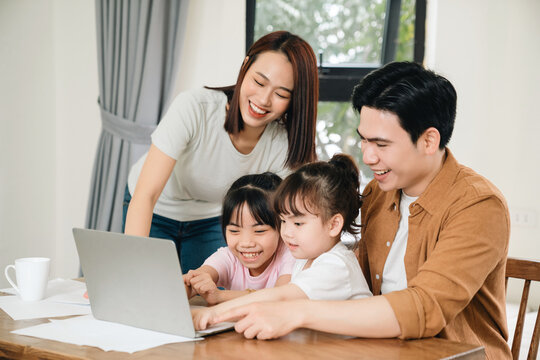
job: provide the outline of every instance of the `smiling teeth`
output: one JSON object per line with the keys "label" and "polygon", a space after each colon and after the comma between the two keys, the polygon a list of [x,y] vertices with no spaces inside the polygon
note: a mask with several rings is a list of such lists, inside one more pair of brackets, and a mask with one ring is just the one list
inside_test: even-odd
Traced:
{"label": "smiling teeth", "polygon": [[384,171],[374,171],[375,174],[379,175],[383,175],[389,172],[391,170],[386,170]]}
{"label": "smiling teeth", "polygon": [[247,258],[254,258],[258,256],[259,254],[259,252],[255,252],[249,253],[243,252],[245,253],[242,253],[243,256]]}
{"label": "smiling teeth", "polygon": [[262,115],[266,113],[267,112],[263,110],[257,107],[257,106],[250,102],[249,104],[252,110],[258,114]]}

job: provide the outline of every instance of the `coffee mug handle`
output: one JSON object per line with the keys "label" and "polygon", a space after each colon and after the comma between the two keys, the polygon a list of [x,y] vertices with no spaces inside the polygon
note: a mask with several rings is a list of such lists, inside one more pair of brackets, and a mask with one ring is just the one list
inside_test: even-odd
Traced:
{"label": "coffee mug handle", "polygon": [[15,284],[11,279],[8,274],[8,270],[11,268],[13,268],[15,271],[15,266],[13,265],[7,265],[5,269],[5,276],[8,281],[11,285],[17,292],[17,293],[21,293],[20,292],[18,288]]}

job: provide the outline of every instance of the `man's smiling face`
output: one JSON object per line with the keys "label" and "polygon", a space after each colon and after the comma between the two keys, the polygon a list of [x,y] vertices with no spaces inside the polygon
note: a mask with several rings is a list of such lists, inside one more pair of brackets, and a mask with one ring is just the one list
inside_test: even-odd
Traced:
{"label": "man's smiling face", "polygon": [[371,168],[380,188],[384,191],[389,191],[401,188],[408,196],[419,196],[427,186],[432,179],[427,177],[429,171],[424,152],[421,145],[422,137],[414,145],[409,134],[401,127],[398,116],[391,112],[363,106],[360,113],[360,123],[357,130],[361,138],[361,144],[363,155],[363,162]]}

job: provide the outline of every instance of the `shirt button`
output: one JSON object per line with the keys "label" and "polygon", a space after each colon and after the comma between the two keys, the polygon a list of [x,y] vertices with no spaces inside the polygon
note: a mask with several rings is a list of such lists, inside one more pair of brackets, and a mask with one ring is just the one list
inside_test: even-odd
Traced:
{"label": "shirt button", "polygon": [[389,240],[386,244],[387,247],[390,247],[390,243]]}
{"label": "shirt button", "polygon": [[380,278],[379,274],[376,274],[375,276],[377,280]]}

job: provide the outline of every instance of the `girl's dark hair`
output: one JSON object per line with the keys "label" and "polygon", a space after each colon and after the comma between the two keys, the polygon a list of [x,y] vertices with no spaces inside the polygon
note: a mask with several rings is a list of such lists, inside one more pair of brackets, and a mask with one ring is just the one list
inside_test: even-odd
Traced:
{"label": "girl's dark hair", "polygon": [[337,213],[341,214],[345,220],[342,231],[346,231],[352,234],[358,233],[360,225],[355,222],[362,203],[359,191],[359,170],[353,158],[344,154],[335,154],[329,162],[320,161],[304,165],[286,178],[281,184],[276,192],[274,199],[274,209],[279,214],[286,214],[301,215],[302,213],[297,206],[297,201],[309,212],[322,218],[324,223]]}
{"label": "girl's dark hair", "polygon": [[266,172],[261,174],[254,174],[242,176],[233,183],[227,192],[223,200],[222,219],[222,232],[225,237],[226,227],[230,222],[232,218],[241,219],[241,215],[243,206],[247,205],[250,212],[253,217],[258,223],[270,225],[273,229],[278,229],[279,221],[277,216],[272,207],[272,202],[271,197],[273,193],[278,187],[282,180],[278,175],[270,172]]}
{"label": "girl's dark hair", "polygon": [[316,57],[310,45],[300,37],[286,31],[276,31],[263,36],[252,45],[246,54],[247,58],[241,68],[235,85],[224,87],[207,87],[211,89],[223,91],[228,96],[229,104],[224,127],[229,134],[236,134],[243,130],[244,125],[239,106],[240,89],[245,76],[252,64],[256,61],[259,54],[268,51],[274,51],[282,53],[287,57],[293,67],[294,81],[293,90],[289,106],[282,119],[288,134],[288,151],[285,165],[293,169],[303,164],[317,160],[315,145],[315,138],[319,84]]}

